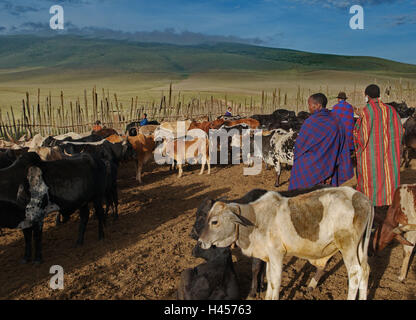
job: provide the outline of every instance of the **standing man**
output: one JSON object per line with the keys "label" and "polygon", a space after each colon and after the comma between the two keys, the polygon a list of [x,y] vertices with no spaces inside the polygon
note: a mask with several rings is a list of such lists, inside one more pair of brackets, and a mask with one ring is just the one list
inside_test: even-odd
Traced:
{"label": "standing man", "polygon": [[142,119],[140,122],[140,126],[144,126],[148,124],[147,114],[145,112]]}
{"label": "standing man", "polygon": [[345,92],[340,92],[337,97],[338,101],[338,104],[334,105],[332,109],[332,113],[342,122],[345,128],[346,132],[347,145],[348,145],[350,151],[354,150],[353,136],[354,122],[354,110],[351,104],[347,103],[347,97]]}
{"label": "standing man", "polygon": [[374,206],[392,205],[393,195],[395,190],[400,184],[400,168],[401,142],[403,133],[403,129],[400,118],[396,110],[390,106],[383,103],[380,99],[380,88],[376,85],[370,85],[365,90],[365,95],[367,104],[362,110],[357,110],[360,117],[357,122],[354,129],[354,142],[357,158],[357,190],[367,195],[372,202]]}
{"label": "standing man", "polygon": [[345,129],[342,123],[326,108],[327,104],[327,99],[325,95],[320,92],[311,96],[308,100],[309,110],[311,115],[304,123],[301,128],[294,147],[294,164],[292,168],[290,180],[289,190],[311,187],[323,183],[338,186],[352,178],[354,174],[350,154],[345,135]]}

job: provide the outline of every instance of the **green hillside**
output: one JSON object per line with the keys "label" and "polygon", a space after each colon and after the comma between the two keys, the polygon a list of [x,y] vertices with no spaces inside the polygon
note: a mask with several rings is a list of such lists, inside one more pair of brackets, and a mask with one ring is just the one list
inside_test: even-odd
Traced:
{"label": "green hillside", "polygon": [[363,71],[389,73],[402,73],[409,77],[416,76],[416,66],[372,57],[357,57],[310,53],[284,49],[269,48],[240,44],[221,44],[190,46],[181,46],[162,44],[137,43],[125,41],[88,39],[74,36],[62,36],[50,38],[46,38],[31,36],[1,36],[0,41],[0,69],[8,69],[30,67],[38,67],[72,69],[104,69],[128,72],[159,72],[189,74],[201,72],[228,71],[248,71],[261,72],[291,70],[303,71],[326,70],[353,71]]}

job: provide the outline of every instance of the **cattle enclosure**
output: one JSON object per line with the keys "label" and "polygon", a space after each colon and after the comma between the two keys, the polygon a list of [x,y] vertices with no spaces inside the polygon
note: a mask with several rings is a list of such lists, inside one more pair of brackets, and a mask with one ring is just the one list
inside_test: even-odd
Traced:
{"label": "cattle enclosure", "polygon": [[[79,133],[89,131],[96,120],[100,120],[104,126],[123,131],[127,124],[133,121],[137,121],[146,112],[149,119],[159,121],[172,121],[188,119],[195,119],[207,116],[212,120],[224,114],[227,107],[232,107],[234,115],[248,117],[254,114],[269,114],[279,108],[295,111],[307,111],[307,98],[316,91],[325,93],[328,97],[329,102],[328,106],[335,104],[338,91],[345,90],[349,96],[349,102],[355,106],[361,106],[364,102],[363,97],[364,87],[356,84],[351,87],[342,87],[337,90],[327,85],[314,90],[298,85],[292,90],[288,90],[277,88],[271,91],[262,90],[260,95],[230,99],[226,93],[221,97],[205,93],[196,95],[186,95],[180,91],[175,91],[171,82],[168,92],[161,91],[160,100],[144,101],[136,95],[129,100],[120,100],[118,94],[106,89],[99,90],[95,86],[89,93],[86,88],[81,95],[74,101],[65,98],[65,93],[61,90],[58,97],[53,97],[50,91],[45,93],[38,88],[36,97],[30,96],[28,91],[22,99],[21,107],[11,106],[0,109],[0,136],[5,137],[9,135],[16,138],[29,133],[33,136],[38,133],[44,136],[75,132]],[[409,106],[414,106],[416,102],[416,84],[399,80],[380,82],[383,102],[398,101],[406,101]]]}

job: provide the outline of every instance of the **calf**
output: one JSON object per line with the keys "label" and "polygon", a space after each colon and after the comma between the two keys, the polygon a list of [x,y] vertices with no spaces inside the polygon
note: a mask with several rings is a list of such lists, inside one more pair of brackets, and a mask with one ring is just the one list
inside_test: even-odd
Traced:
{"label": "calf", "polygon": [[406,277],[410,258],[416,242],[416,212],[415,208],[416,198],[416,184],[410,185],[408,184],[399,186],[394,193],[392,205],[388,209],[386,217],[378,227],[374,235],[373,243],[373,247],[376,252],[382,250],[394,239],[398,240],[403,245],[404,255],[402,266],[399,277],[399,281],[404,281]]}
{"label": "calf", "polygon": [[[208,137],[200,130],[194,128],[193,132],[197,133],[196,129],[198,131],[198,135],[192,138],[192,132],[189,132],[188,138],[193,140],[184,140],[180,139],[170,140],[164,140],[164,145],[161,149],[166,151],[166,156],[176,162],[178,166],[179,171],[178,178],[182,177],[183,172],[182,168],[186,161],[191,163],[195,163],[199,158],[201,162],[201,170],[199,175],[203,175],[205,164],[207,164],[208,170],[209,175],[211,167],[210,164],[209,141]],[[178,147],[183,144],[183,149]],[[201,137],[201,133],[205,135]]]}
{"label": "calf", "polygon": [[140,183],[142,183],[142,170],[144,165],[151,160],[153,156],[153,152],[155,149],[155,143],[154,139],[152,135],[146,136],[142,134],[138,134],[137,136],[128,136],[128,140],[132,146],[135,152],[137,161],[136,162],[136,180]]}
{"label": "calf", "polygon": [[181,278],[177,294],[178,300],[236,300],[240,298],[238,283],[232,260],[231,251],[229,248],[212,248],[205,250],[198,245],[193,249],[192,254],[196,257],[204,258],[207,262],[199,265],[197,267],[184,270],[181,275]]}
{"label": "calf", "polygon": [[255,201],[245,205],[233,203],[229,204],[220,201],[215,203],[208,214],[205,226],[199,239],[202,248],[207,249],[214,245],[218,247],[226,247],[235,243],[245,255],[255,257],[267,262],[266,274],[268,283],[266,295],[266,299],[278,299],[284,255],[291,255],[309,260],[321,272],[330,258],[340,250],[347,268],[349,281],[348,299],[355,299],[358,290],[360,299],[366,299],[369,270],[367,259],[367,252],[372,222],[374,215],[374,209],[369,199],[364,195],[349,187],[340,187],[320,190],[291,198],[284,197],[278,193],[270,191]]}

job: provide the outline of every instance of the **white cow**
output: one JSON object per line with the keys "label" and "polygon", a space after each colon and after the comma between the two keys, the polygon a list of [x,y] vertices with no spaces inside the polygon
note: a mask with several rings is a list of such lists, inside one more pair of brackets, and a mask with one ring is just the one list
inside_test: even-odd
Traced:
{"label": "white cow", "polygon": [[[233,203],[216,202],[208,214],[204,229],[199,239],[202,248],[206,249],[214,245],[218,247],[225,247],[235,244],[241,248],[243,254],[260,259],[267,262],[266,274],[268,285],[265,299],[278,299],[282,272],[283,260],[286,255],[299,257],[307,260],[318,268],[318,279],[328,260],[336,253],[340,251],[347,269],[349,281],[348,299],[355,299],[359,288],[359,299],[366,299],[368,279],[370,269],[367,260],[367,251],[374,214],[374,209],[369,199],[363,194],[349,187],[323,189],[291,198],[282,197],[278,192],[269,191],[257,200],[246,205]],[[316,280],[312,279],[310,287],[316,286]]]}

